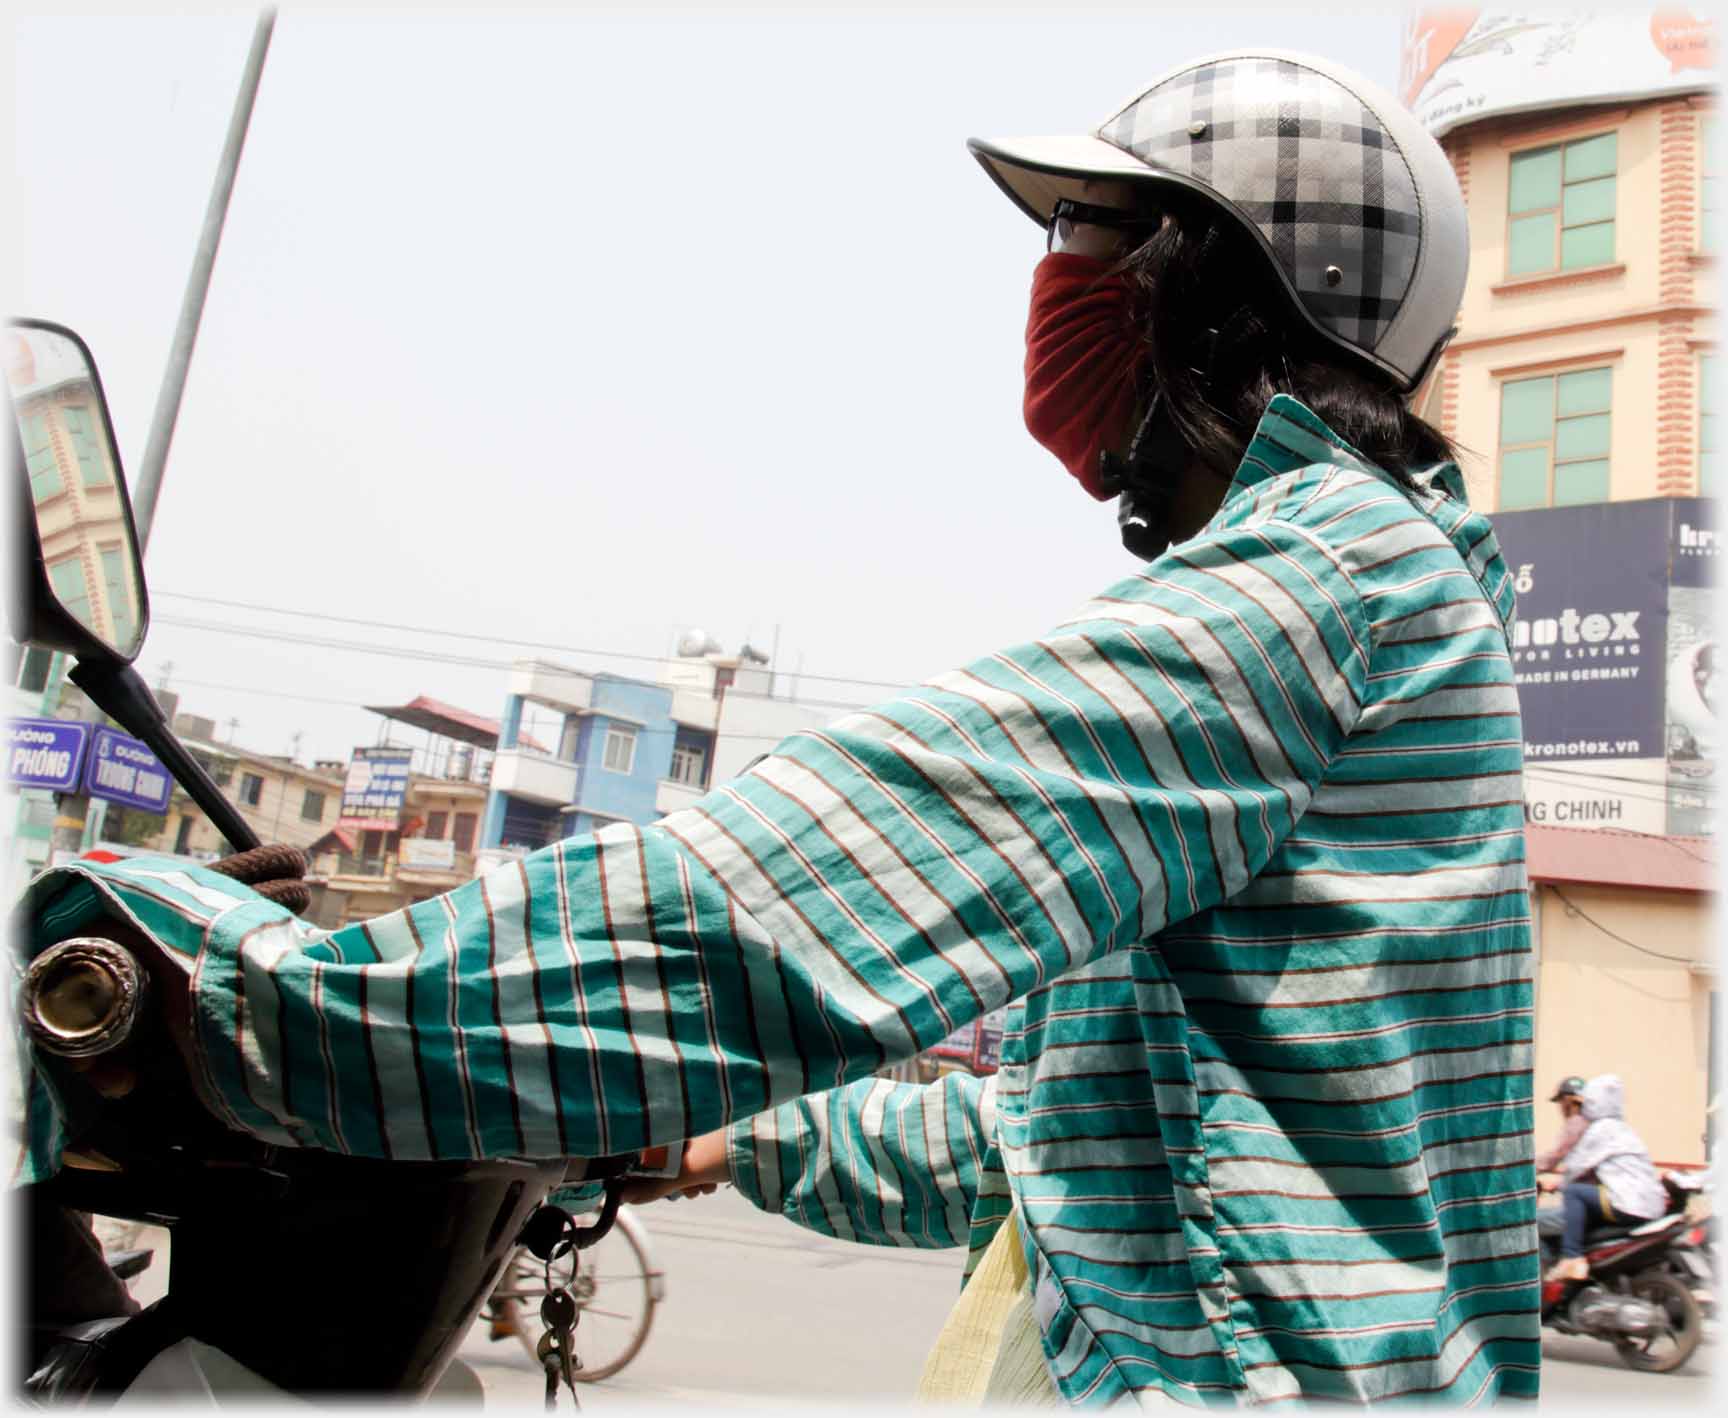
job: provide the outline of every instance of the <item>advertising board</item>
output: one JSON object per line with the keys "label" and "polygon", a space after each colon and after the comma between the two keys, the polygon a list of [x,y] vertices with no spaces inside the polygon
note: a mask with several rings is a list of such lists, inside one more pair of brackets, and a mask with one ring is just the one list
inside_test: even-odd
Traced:
{"label": "advertising board", "polygon": [[1686,11],[1632,8],[1491,12],[1472,7],[1420,10],[1405,20],[1398,95],[1436,138],[1458,126],[1491,116],[1708,90],[1717,82],[1717,27],[1713,16]]}
{"label": "advertising board", "polygon": [[1719,707],[1714,676],[1714,592],[1718,551],[1713,502],[1699,498],[1666,498],[1499,513],[1492,520],[1519,599],[1512,648],[1524,729],[1526,802],[1530,821],[1562,826],[1608,826],[1639,832],[1696,835],[1709,830]]}
{"label": "advertising board", "polygon": [[412,758],[412,749],[392,747],[374,747],[354,749],[344,784],[340,813],[340,824],[372,830],[390,831],[398,827],[407,789]]}
{"label": "advertising board", "polygon": [[455,844],[453,840],[412,838],[402,840],[399,845],[399,867],[410,870],[449,870],[455,867]]}

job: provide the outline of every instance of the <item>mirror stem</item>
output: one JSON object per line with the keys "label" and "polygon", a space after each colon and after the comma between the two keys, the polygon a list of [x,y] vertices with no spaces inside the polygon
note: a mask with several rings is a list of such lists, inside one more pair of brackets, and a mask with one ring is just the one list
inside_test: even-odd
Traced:
{"label": "mirror stem", "polygon": [[162,710],[143,679],[130,664],[106,664],[92,659],[78,662],[67,675],[100,708],[150,748],[237,853],[259,846],[261,841],[190,752],[174,736]]}

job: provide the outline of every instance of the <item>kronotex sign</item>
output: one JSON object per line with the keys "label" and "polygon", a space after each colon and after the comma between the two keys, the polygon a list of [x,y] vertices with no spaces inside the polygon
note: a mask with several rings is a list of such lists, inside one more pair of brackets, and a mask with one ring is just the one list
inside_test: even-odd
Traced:
{"label": "kronotex sign", "polygon": [[1537,803],[1544,787],[1560,791],[1555,769],[1574,764],[1564,797],[1549,794],[1549,821],[1634,826],[1640,830],[1696,831],[1703,817],[1679,807],[1676,792],[1708,797],[1716,744],[1715,633],[1713,602],[1718,545],[1712,500],[1697,498],[1666,498],[1498,513],[1492,521],[1517,592],[1513,656],[1523,722],[1528,798]]}
{"label": "kronotex sign", "polygon": [[1643,98],[1712,89],[1717,79],[1717,31],[1713,17],[1684,10],[1614,9],[1507,13],[1466,8],[1422,10],[1405,22],[1399,95],[1435,137],[1480,118],[1562,106]]}

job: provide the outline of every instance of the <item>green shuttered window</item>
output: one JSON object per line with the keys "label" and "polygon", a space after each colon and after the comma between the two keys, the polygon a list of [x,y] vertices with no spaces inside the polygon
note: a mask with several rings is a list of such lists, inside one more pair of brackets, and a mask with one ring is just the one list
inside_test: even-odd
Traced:
{"label": "green shuttered window", "polygon": [[39,504],[66,491],[58,465],[46,417],[38,413],[20,415],[19,421],[23,440],[27,470],[31,485],[33,501]]}
{"label": "green shuttered window", "polygon": [[1611,370],[1597,368],[1509,381],[1503,384],[1499,443],[1500,485],[1499,510],[1605,501],[1609,499],[1609,454],[1611,434]]}
{"label": "green shuttered window", "polygon": [[113,481],[100,445],[100,437],[90,411],[80,405],[66,405],[60,409],[80,468],[84,487],[108,486]]}
{"label": "green shuttered window", "polygon": [[1580,140],[1514,154],[1511,159],[1509,179],[1508,275],[1513,277],[1611,264],[1615,256],[1617,134],[1611,131]]}

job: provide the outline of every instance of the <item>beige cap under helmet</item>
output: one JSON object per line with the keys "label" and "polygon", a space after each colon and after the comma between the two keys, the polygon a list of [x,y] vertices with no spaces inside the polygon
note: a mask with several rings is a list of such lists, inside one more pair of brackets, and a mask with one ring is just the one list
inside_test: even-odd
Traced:
{"label": "beige cap under helmet", "polygon": [[1438,143],[1390,93],[1323,58],[1276,50],[1243,50],[1201,58],[1164,74],[1089,135],[969,140],[968,147],[1002,189],[1038,223],[1047,223],[1059,198],[1085,199],[1085,182],[1107,180],[1176,187],[1199,196],[1240,225],[1266,253],[1297,308],[1318,333],[1415,388],[1453,332],[1469,262],[1466,210],[1455,176]]}

